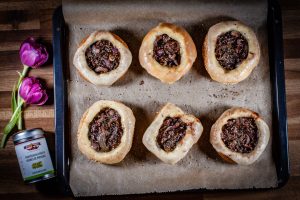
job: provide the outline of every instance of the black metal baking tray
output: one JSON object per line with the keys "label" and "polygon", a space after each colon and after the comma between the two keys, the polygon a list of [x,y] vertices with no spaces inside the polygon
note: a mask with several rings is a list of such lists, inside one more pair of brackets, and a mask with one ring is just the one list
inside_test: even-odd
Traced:
{"label": "black metal baking tray", "polygon": [[[275,163],[277,172],[278,184],[277,188],[284,186],[288,181],[290,174],[289,170],[288,147],[287,119],[286,108],[286,102],[283,49],[282,26],[281,11],[278,2],[274,0],[268,0],[268,16],[267,21],[268,31],[269,57],[270,73],[272,86],[273,114],[272,118],[273,122],[273,156]],[[61,6],[55,10],[53,17],[53,62],[54,83],[55,111],[55,132],[56,166],[57,182],[62,192],[68,195],[73,195],[69,185],[69,150],[68,146],[69,142],[69,138],[67,123],[67,117],[68,109],[66,89],[67,64],[66,60],[67,44],[67,27],[65,24]],[[211,191],[204,188],[197,190],[191,190],[187,192],[207,191]],[[259,190],[254,187],[249,190]],[[266,190],[271,188],[262,188]],[[220,190],[212,190],[216,192]]]}

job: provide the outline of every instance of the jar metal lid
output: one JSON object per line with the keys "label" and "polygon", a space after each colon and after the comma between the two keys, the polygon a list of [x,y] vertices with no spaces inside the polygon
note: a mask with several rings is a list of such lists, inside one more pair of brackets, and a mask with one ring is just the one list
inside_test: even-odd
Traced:
{"label": "jar metal lid", "polygon": [[35,129],[25,130],[21,131],[17,133],[13,136],[13,140],[15,143],[21,140],[28,139],[32,138],[43,137],[44,133],[42,129],[38,128],[33,128]]}

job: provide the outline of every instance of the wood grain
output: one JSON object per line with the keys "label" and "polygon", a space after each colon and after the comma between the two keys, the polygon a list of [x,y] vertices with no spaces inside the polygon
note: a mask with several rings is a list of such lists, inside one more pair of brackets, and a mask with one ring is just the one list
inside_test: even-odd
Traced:
{"label": "wood grain", "polygon": [[[291,178],[287,185],[281,189],[252,192],[220,192],[214,193],[210,192],[200,193],[161,194],[156,195],[134,196],[124,197],[128,199],[206,199],[210,200],[217,199],[296,199],[300,199],[300,53],[299,49],[300,39],[300,1],[286,0],[282,2],[283,31],[284,43],[285,71],[287,98],[289,141],[289,152],[291,168]],[[29,36],[39,37],[47,46],[51,46],[52,34],[51,28],[52,24],[51,20],[53,11],[57,6],[61,4],[60,0],[15,0],[11,1],[7,0],[0,0],[0,106],[0,129],[1,131],[11,115],[10,106],[10,100],[11,90],[13,85],[17,79],[17,75],[16,71],[22,71],[22,66],[19,59],[18,52],[21,42]],[[47,191],[39,191],[35,185],[25,185],[22,180],[13,145],[11,141],[9,141],[6,149],[0,151],[0,199],[71,199],[52,192],[51,185]],[[42,127],[47,133],[50,149],[53,150],[54,146],[54,120],[53,97],[47,105],[41,107],[37,106],[29,106],[24,113],[26,128]],[[50,93],[53,93],[53,77],[52,66],[51,61],[41,68],[31,71],[29,75],[41,77],[49,89]],[[104,199],[116,199],[116,197],[107,197]]]}

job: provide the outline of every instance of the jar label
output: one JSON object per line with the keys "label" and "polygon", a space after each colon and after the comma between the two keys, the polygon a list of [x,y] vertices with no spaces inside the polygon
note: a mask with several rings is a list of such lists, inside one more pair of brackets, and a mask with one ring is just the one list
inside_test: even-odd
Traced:
{"label": "jar label", "polygon": [[53,174],[54,172],[53,166],[51,160],[47,144],[45,138],[40,138],[38,139],[37,139],[22,143],[15,146],[15,148],[17,156],[21,171],[24,181],[29,181],[43,176],[47,174]]}

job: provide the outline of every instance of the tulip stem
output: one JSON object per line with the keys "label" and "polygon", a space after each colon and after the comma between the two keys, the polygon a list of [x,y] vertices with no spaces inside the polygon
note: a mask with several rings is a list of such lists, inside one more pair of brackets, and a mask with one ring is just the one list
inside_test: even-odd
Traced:
{"label": "tulip stem", "polygon": [[9,122],[5,127],[3,131],[3,136],[1,141],[0,148],[4,148],[12,130],[15,126],[17,122],[17,121],[21,114],[21,110],[23,103],[24,105],[24,100],[23,102],[22,100],[15,110]]}
{"label": "tulip stem", "polygon": [[[17,94],[17,105],[19,105],[21,103],[22,99],[19,94],[19,89],[22,81],[27,74],[28,70],[29,70],[29,66],[25,65],[22,66],[24,66],[23,69],[22,73],[20,75],[17,86],[18,93]],[[21,113],[19,119],[18,117],[18,122],[17,127],[18,125],[18,130],[22,130],[23,126],[22,114]]]}
{"label": "tulip stem", "polygon": [[18,90],[24,77],[26,76],[29,69],[29,66],[25,65],[23,65],[23,70],[21,74],[20,75],[17,86],[17,88]]}

